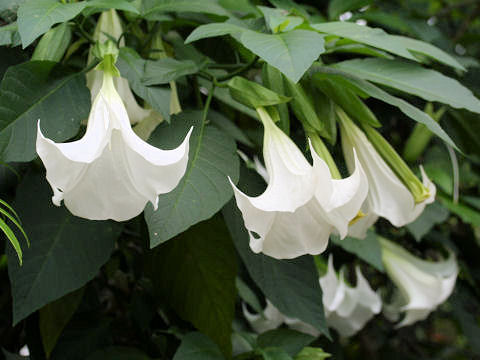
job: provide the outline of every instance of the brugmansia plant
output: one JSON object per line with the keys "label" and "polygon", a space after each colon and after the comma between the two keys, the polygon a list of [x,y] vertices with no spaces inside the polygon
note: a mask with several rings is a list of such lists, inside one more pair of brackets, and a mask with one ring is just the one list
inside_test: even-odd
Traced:
{"label": "brugmansia plant", "polygon": [[251,360],[382,359],[473,359],[480,356],[480,266],[478,262],[480,217],[480,121],[479,5],[474,2],[423,0],[392,1],[194,0],[12,0],[0,2],[0,42],[1,48],[0,119],[0,229],[4,236],[0,265],[3,280],[0,298],[0,345],[5,359],[94,360],[98,359]]}

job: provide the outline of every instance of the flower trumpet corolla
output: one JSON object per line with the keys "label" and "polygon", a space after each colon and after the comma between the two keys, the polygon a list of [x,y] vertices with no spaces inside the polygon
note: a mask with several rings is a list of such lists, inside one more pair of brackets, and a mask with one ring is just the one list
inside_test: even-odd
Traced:
{"label": "flower trumpet corolla", "polygon": [[458,272],[458,266],[454,255],[451,251],[447,260],[436,262],[427,261],[419,258],[408,252],[400,246],[386,239],[379,238],[382,249],[382,259],[387,273],[399,290],[398,294],[402,305],[398,310],[407,312],[404,318],[396,327],[410,325],[425,318],[450,296],[454,288]]}
{"label": "flower trumpet corolla", "polygon": [[[123,31],[121,21],[117,13],[113,8],[109,10],[102,12],[99,18],[92,38],[102,44],[111,39],[119,40],[119,47],[125,47],[125,38],[121,38]],[[141,121],[146,118],[155,115],[160,118],[161,115],[151,110],[142,108],[137,102],[131,90],[127,79],[117,76],[113,80],[116,89],[125,106],[127,112],[131,123],[134,124]],[[93,69],[86,74],[87,86],[91,92],[92,104],[99,92],[103,82],[103,75],[101,71]],[[88,63],[91,63],[94,57],[91,50],[88,57]]]}
{"label": "flower trumpet corolla", "polygon": [[330,256],[328,262],[328,272],[319,280],[323,293],[323,304],[328,325],[336,330],[341,336],[346,337],[351,336],[363,328],[366,323],[376,314],[380,312],[382,305],[379,295],[373,291],[358,267],[355,268],[356,274],[356,287],[351,287],[345,283],[343,270],[340,274],[339,278],[334,269],[332,256]]}
{"label": "flower trumpet corolla", "polygon": [[336,230],[342,238],[347,235],[349,221],[355,217],[366,196],[368,186],[362,169],[358,162],[352,175],[345,179],[338,180],[332,179],[328,165],[312,150],[313,164],[312,167],[291,139],[276,126],[267,111],[263,107],[256,109],[261,118],[265,129],[263,154],[269,180],[267,188],[263,194],[257,197],[250,197],[244,194],[232,183],[238,208],[241,210],[245,226],[249,231],[251,249],[256,253],[262,252],[277,259],[292,258],[306,254],[319,254],[325,250],[331,232]]}
{"label": "flower trumpet corolla", "polygon": [[105,71],[103,75],[103,84],[93,103],[86,132],[82,139],[69,143],[57,144],[43,136],[39,120],[36,149],[47,170],[47,179],[54,192],[53,201],[58,207],[63,199],[65,205],[74,215],[93,220],[112,219],[118,221],[127,220],[141,213],[149,200],[157,209],[158,194],[167,193],[174,189],[184,174],[187,165],[190,131],[181,145],[176,149],[165,151],[151,146],[138,137],[132,130],[124,104],[115,88],[111,71]]}
{"label": "flower trumpet corolla", "polygon": [[291,329],[317,337],[320,335],[320,332],[312,326],[296,318],[290,318],[284,315],[267,299],[265,308],[261,314],[255,314],[250,312],[244,304],[242,304],[243,313],[245,317],[254,331],[259,334],[277,328],[283,324],[285,324]]}
{"label": "flower trumpet corolla", "polygon": [[342,146],[348,168],[352,169],[355,165],[354,149],[368,179],[369,189],[368,195],[362,209],[367,216],[358,220],[349,231],[352,236],[363,238],[368,228],[376,221],[379,216],[386,218],[396,227],[401,227],[415,220],[423,211],[426,205],[434,201],[436,190],[435,186],[428,178],[422,167],[420,167],[423,179],[423,184],[426,194],[422,201],[416,202],[412,193],[399,178],[375,149],[364,133],[342,111],[339,115],[342,137]]}

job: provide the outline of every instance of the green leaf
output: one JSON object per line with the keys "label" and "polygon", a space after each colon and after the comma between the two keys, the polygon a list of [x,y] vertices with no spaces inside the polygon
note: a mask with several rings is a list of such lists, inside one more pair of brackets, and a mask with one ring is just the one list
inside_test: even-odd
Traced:
{"label": "green leaf", "polygon": [[402,99],[395,97],[387,92],[364,80],[350,74],[331,68],[319,67],[314,77],[320,79],[329,78],[340,85],[342,84],[353,89],[360,94],[368,94],[368,95],[383,101],[393,106],[397,107],[406,115],[414,120],[427,126],[427,128],[448,144],[457,149],[455,144],[450,137],[440,126],[440,125],[427,114]]}
{"label": "green leaf", "polygon": [[327,353],[325,353],[322,349],[318,348],[309,347],[305,347],[295,358],[295,360],[323,360],[330,357],[331,355]]}
{"label": "green leaf", "polygon": [[[264,85],[271,90],[281,95],[285,95],[285,91],[284,78],[279,70],[265,63],[262,70],[262,81]],[[279,114],[280,119],[277,125],[288,135],[290,131],[290,122],[288,106],[286,103],[275,105],[275,107]]]}
{"label": "green leaf", "polygon": [[24,257],[23,266],[19,266],[13,258],[11,249],[8,253],[8,264],[9,276],[12,287],[13,307],[13,323],[16,324],[30,314],[45,305],[82,286],[96,275],[101,265],[105,263],[113,249],[114,243],[122,228],[121,224],[110,222],[94,222],[72,216],[64,207],[55,207],[51,201],[51,190],[43,174],[29,172],[18,187],[15,202],[18,212],[24,223],[25,230],[30,236],[32,246],[24,251]]}
{"label": "green leaf", "polygon": [[20,44],[21,40],[18,31],[18,27],[16,22],[14,22],[7,25],[1,26],[0,29],[0,46],[7,45],[11,45],[16,46]]}
{"label": "green leaf", "polygon": [[185,45],[195,41],[206,38],[221,36],[231,34],[240,34],[247,29],[235,24],[227,22],[222,23],[214,23],[202,25],[195,28],[185,40]]}
{"label": "green leaf", "polygon": [[23,261],[23,255],[21,247],[19,242],[13,231],[11,229],[5,222],[4,220],[0,218],[0,229],[4,234],[7,238],[14,249],[17,255],[20,265],[22,265]]}
{"label": "green leaf", "polygon": [[299,80],[312,64],[325,50],[324,45],[324,37],[313,31],[303,30],[295,30],[284,33],[276,34],[267,34],[254,31],[232,23],[224,22],[226,23],[216,23],[199,26],[185,40],[186,44],[203,38],[219,36],[229,34],[239,40],[241,44],[272,66],[276,68],[295,83]]}
{"label": "green leaf", "polygon": [[144,76],[141,82],[146,86],[162,84],[166,84],[182,76],[192,74],[198,72],[198,67],[196,63],[190,60],[179,61],[172,58],[165,58],[154,61],[146,61]]}
{"label": "green leaf", "polygon": [[114,346],[99,350],[95,352],[86,359],[88,360],[150,360],[151,358],[141,351],[137,349],[124,346]]}
{"label": "green leaf", "polygon": [[203,334],[198,332],[188,334],[184,337],[180,346],[174,356],[172,360],[223,360],[225,359],[220,351],[218,347],[210,338]]}
{"label": "green leaf", "polygon": [[80,304],[83,296],[84,288],[81,288],[64,296],[48,304],[39,310],[39,322],[40,332],[45,353],[47,358],[49,358],[63,330],[68,323]]}
{"label": "green leaf", "polygon": [[254,310],[259,314],[263,313],[264,308],[261,305],[259,300],[255,293],[251,290],[248,286],[241,278],[237,277],[236,280],[236,286],[238,293],[239,297]]}
{"label": "green leaf", "polygon": [[158,148],[173,148],[179,145],[189,130],[193,125],[193,132],[190,139],[189,161],[186,173],[175,190],[159,197],[158,210],[154,211],[152,206],[148,205],[145,210],[145,218],[148,226],[150,237],[150,247],[154,247],[164,242],[199,222],[207,219],[214,215],[233,195],[233,191],[228,179],[228,175],[234,183],[238,181],[239,162],[234,140],[215,127],[201,124],[202,112],[198,111],[185,111],[172,119],[171,125],[165,124],[160,125],[152,135],[149,142]]}
{"label": "green leaf", "polygon": [[457,80],[447,77],[436,71],[424,68],[415,64],[402,61],[379,59],[357,59],[336,63],[333,67],[367,80],[405,92],[416,95],[428,101],[436,101],[444,103],[456,108],[464,108],[476,113],[480,113],[480,100],[475,97],[470,90],[460,84]]}
{"label": "green leaf", "polygon": [[116,64],[122,76],[127,78],[132,89],[138,96],[146,101],[151,107],[157,111],[168,121],[170,120],[170,105],[171,91],[169,86],[165,87],[153,86],[146,86],[143,82],[147,65],[151,61],[143,59],[131,48],[124,47],[120,49],[118,60]]}
{"label": "green leaf", "polygon": [[290,356],[294,356],[300,352],[304,347],[308,345],[316,339],[312,336],[294,330],[288,329],[274,329],[261,334],[257,340],[257,345],[262,348],[275,347],[281,348],[283,350]]}
{"label": "green leaf", "polygon": [[314,129],[320,132],[322,132],[325,126],[322,120],[318,116],[315,108],[313,104],[313,99],[309,96],[300,83],[295,84],[287,78],[285,82],[288,90],[288,94],[292,97],[292,101],[290,102],[290,106],[298,120],[305,124],[307,124]]}
{"label": "green leaf", "polygon": [[417,241],[420,241],[436,224],[440,224],[446,221],[449,215],[449,211],[445,207],[441,206],[438,202],[434,202],[426,207],[420,216],[413,222],[406,225],[407,228]]}
{"label": "green leaf", "polygon": [[240,143],[249,147],[254,147],[254,145],[248,137],[244,134],[243,130],[238,127],[234,122],[223,114],[209,109],[209,113],[208,117],[212,124],[227,134]]}
{"label": "green leaf", "polygon": [[437,61],[461,70],[466,69],[452,57],[438,48],[428,43],[407,37],[395,35],[390,35],[381,29],[377,28],[372,28],[348,22],[327,22],[329,23],[313,24],[311,27],[321,32],[346,38],[378,48],[379,48],[405,58],[416,61],[420,61],[416,55],[420,54],[437,60]]}
{"label": "green leaf", "polygon": [[337,236],[331,236],[332,242],[341,247],[348,252],[352,253],[356,255],[380,271],[384,273],[384,269],[381,256],[381,247],[376,235],[373,231],[368,231],[365,239],[360,239],[349,237],[347,237],[342,240]]}
{"label": "green leaf", "polygon": [[371,4],[374,0],[331,0],[328,6],[328,15],[330,19],[335,19],[339,17],[339,15],[348,11],[352,11]]}
{"label": "green leaf", "polygon": [[[233,99],[228,88],[216,87],[213,97],[218,100],[222,102],[236,110],[252,118],[260,121],[259,116],[256,111],[249,107]],[[211,82],[205,79],[199,78],[199,85],[200,85],[210,91],[212,84]]]}
{"label": "green leaf", "polygon": [[240,40],[243,45],[255,54],[259,56],[272,66],[279,70],[293,82],[298,82],[303,75],[317,58],[325,51],[324,46],[324,37],[312,31],[302,30],[294,30],[285,33],[277,34],[265,34],[252,31],[245,31],[241,36]]}
{"label": "green leaf", "polygon": [[273,91],[253,81],[251,81],[239,76],[234,76],[227,84],[232,98],[241,103],[254,109],[261,107],[270,106],[288,102],[290,98],[276,93]]}
{"label": "green leaf", "polygon": [[235,251],[223,222],[218,216],[210,220],[199,224],[170,241],[156,248],[148,258],[147,267],[147,272],[150,276],[161,300],[167,302],[182,318],[189,321],[198,329],[215,341],[226,355],[231,354],[231,329],[234,316],[236,292],[235,285],[235,280],[237,268]]}
{"label": "green leaf", "polygon": [[0,159],[5,162],[18,161],[22,162],[34,159],[36,155],[35,146],[37,134],[37,124],[39,120],[42,131],[46,137],[58,142],[66,140],[77,134],[81,120],[87,119],[90,107],[90,93],[85,84],[84,74],[69,74],[61,67],[52,62],[28,62],[10,67],[7,71],[0,86]]}
{"label": "green leaf", "polygon": [[55,0],[29,0],[21,4],[18,10],[18,17],[17,21],[18,25],[18,30],[21,37],[23,48],[25,48],[41,35],[48,31],[54,24],[58,23],[65,22],[77,16],[86,6],[86,2],[69,3],[65,3]]}
{"label": "green leaf", "polygon": [[68,23],[63,23],[49,30],[41,39],[36,47],[31,59],[33,61],[51,61],[60,62],[64,55],[70,43],[72,35],[71,27]]}
{"label": "green leaf", "polygon": [[107,9],[114,9],[126,11],[134,13],[139,14],[138,10],[130,1],[126,0],[89,0],[85,6],[90,9],[94,12]]}
{"label": "green leaf", "polygon": [[[267,298],[286,316],[299,319],[311,325],[325,334],[329,334],[325,320],[322,302],[322,292],[319,284],[317,271],[311,256],[304,256],[290,260],[279,260],[260,254],[253,253],[249,246],[249,236],[244,224],[241,213],[236,206],[235,200],[233,199],[223,208],[223,214],[237,250],[251,277]],[[241,166],[242,172],[240,178],[242,182],[240,188],[247,188],[248,195],[261,193],[266,187],[263,181],[256,173]]]}
{"label": "green leaf", "polygon": [[480,212],[462,203],[458,202],[456,203],[446,196],[438,193],[437,198],[447,209],[461,218],[463,222],[476,226],[480,226]]}
{"label": "green leaf", "polygon": [[324,94],[338,105],[349,115],[361,123],[367,124],[374,127],[378,127],[382,125],[378,120],[373,112],[364,103],[354,91],[336,82],[326,79],[324,80],[315,82],[315,86]]}
{"label": "green leaf", "polygon": [[217,0],[143,0],[143,15],[148,19],[156,13],[171,12],[192,12],[207,13],[222,16],[230,16],[229,12],[219,5]]}
{"label": "green leaf", "polygon": [[289,16],[284,10],[271,8],[270,7],[258,6],[258,8],[263,14],[268,25],[268,26],[273,33],[290,31],[303,23],[304,19],[298,16]]}

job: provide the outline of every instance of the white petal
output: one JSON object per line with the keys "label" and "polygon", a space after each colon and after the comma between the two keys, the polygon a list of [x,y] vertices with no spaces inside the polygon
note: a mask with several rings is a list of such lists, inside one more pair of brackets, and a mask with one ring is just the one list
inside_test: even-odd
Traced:
{"label": "white petal", "polygon": [[324,251],[328,243],[329,236],[332,229],[331,225],[323,220],[319,204],[313,199],[305,205],[300,207],[293,212],[275,211],[265,211],[254,206],[252,199],[243,193],[231,182],[234,192],[237,205],[241,212],[244,220],[245,227],[249,230],[250,240],[250,246],[252,250],[257,253],[261,252],[272,257],[279,259],[288,259],[307,254],[318,254]]}
{"label": "white petal", "polygon": [[378,219],[378,215],[369,210],[368,209],[368,205],[364,203],[361,210],[365,215],[361,218],[355,221],[353,224],[349,225],[348,231],[348,235],[355,238],[359,239],[363,239],[367,236],[367,231]]}
{"label": "white petal", "polygon": [[242,302],[242,310],[245,317],[254,331],[260,334],[266,331],[278,328],[284,321],[284,317],[276,307],[267,300],[266,308],[264,309],[263,314],[256,314],[250,313],[246,305]]}
{"label": "white petal", "polygon": [[291,318],[285,317],[284,323],[288,325],[288,327],[292,329],[303,333],[308,334],[314,337],[318,337],[321,333],[315,328],[311,325],[300,320],[295,318]]}
{"label": "white petal", "polygon": [[386,218],[395,226],[400,227],[412,221],[412,216],[415,206],[413,195],[394,173],[366,137],[364,133],[355,125],[351,123],[351,126],[342,126],[342,144],[347,164],[351,171],[354,166],[354,159],[353,148],[356,149],[359,160],[368,179],[369,191],[366,201],[370,210],[377,215]]}
{"label": "white petal", "polygon": [[404,301],[405,305],[400,308],[401,311],[406,311],[406,318],[397,326],[402,326],[407,325],[424,318],[440,304],[448,298],[453,290],[458,272],[458,267],[452,253],[446,261],[432,262],[423,260],[414,256],[401,247],[385,239],[381,239],[382,249],[382,256],[387,272],[399,289]]}
{"label": "white petal", "polygon": [[252,204],[256,207],[264,210],[277,211],[293,211],[304,204],[312,198],[315,187],[314,175],[311,166],[293,141],[276,126],[271,119],[268,114],[264,115],[260,109],[259,110],[265,127],[263,152],[266,169],[269,175],[269,182],[266,191],[260,196],[255,198],[251,198]]}
{"label": "white petal", "polygon": [[[338,180],[332,179],[328,170],[328,178],[319,179],[315,195],[316,199],[321,203],[325,212],[324,216],[328,222],[334,226],[342,239],[347,235],[349,223],[358,213],[368,193],[368,181],[354,150],[354,157],[355,165],[354,170],[351,176],[347,178]],[[317,177],[320,169],[325,174],[325,167],[328,168],[324,161],[318,157],[314,150],[312,156],[314,160],[314,168],[317,172]]]}
{"label": "white petal", "polygon": [[134,124],[141,121],[149,116],[152,110],[148,110],[141,107],[137,102],[131,90],[127,79],[120,77],[116,77],[114,80],[116,88],[124,104],[128,114],[131,124]]}

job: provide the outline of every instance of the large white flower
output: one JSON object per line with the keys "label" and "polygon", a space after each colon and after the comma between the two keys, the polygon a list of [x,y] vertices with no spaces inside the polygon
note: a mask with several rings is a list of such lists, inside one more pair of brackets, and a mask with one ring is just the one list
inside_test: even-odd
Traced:
{"label": "large white flower", "polygon": [[436,190],[435,186],[428,178],[422,167],[420,167],[423,179],[423,184],[429,191],[429,196],[422,202],[416,203],[414,197],[410,191],[397,176],[375,149],[366,136],[350,119],[341,121],[342,145],[348,168],[352,169],[357,166],[354,154],[354,149],[368,179],[369,189],[368,195],[362,209],[367,216],[358,220],[350,230],[352,236],[363,238],[368,228],[376,221],[379,216],[388,219],[395,227],[401,227],[415,220],[423,211],[426,205],[434,201]]}
{"label": "large white flower", "polygon": [[[131,123],[134,124],[141,121],[146,118],[154,116],[161,119],[161,115],[152,110],[142,108],[137,102],[131,90],[127,79],[117,76],[113,80],[116,89],[125,106],[127,112]],[[118,41],[120,39],[119,47],[125,47],[125,39],[121,38],[123,31],[121,21],[117,13],[113,8],[109,10],[102,12],[98,20],[93,37],[93,39],[101,43],[114,39]],[[97,96],[102,86],[103,80],[103,75],[101,71],[93,69],[86,74],[87,85],[91,92],[92,104]],[[89,64],[94,59],[93,55],[91,50],[88,57]]]}
{"label": "large white flower", "polygon": [[380,312],[382,305],[379,295],[373,291],[358,267],[355,268],[356,274],[356,287],[351,287],[345,283],[343,270],[340,272],[340,276],[337,275],[333,265],[333,259],[330,255],[328,262],[328,272],[319,280],[323,293],[323,304],[328,325],[336,330],[341,336],[346,337],[351,336],[363,328],[368,321],[376,314]]}
{"label": "large white flower", "polygon": [[450,296],[454,288],[458,272],[458,267],[454,254],[450,251],[449,258],[443,261],[433,262],[424,260],[417,257],[408,252],[400,246],[384,238],[379,238],[382,248],[382,258],[386,271],[399,290],[399,300],[402,305],[397,309],[400,311],[405,311],[405,318],[396,326],[400,327],[412,324],[425,318]]}
{"label": "large white flower", "polygon": [[58,206],[63,199],[67,208],[75,215],[94,220],[112,219],[119,221],[127,220],[141,213],[149,200],[156,209],[158,202],[158,195],[172,191],[183,176],[187,166],[190,131],[181,145],[173,150],[164,151],[147,144],[135,134],[131,128],[128,116],[123,102],[115,88],[112,76],[107,71],[103,75],[103,84],[93,103],[88,122],[86,133],[82,139],[69,143],[57,144],[42,135],[39,120],[36,149],[47,170],[47,178],[54,192],[53,201]]}
{"label": "large white flower", "polygon": [[249,197],[243,193],[232,183],[238,208],[241,210],[245,225],[250,235],[250,248],[257,253],[261,252],[278,259],[295,257],[306,254],[319,254],[325,250],[330,234],[336,230],[342,238],[346,236],[348,229],[348,224],[356,215],[367,194],[368,185],[363,171],[358,161],[351,177],[339,180],[332,179],[328,165],[312,150],[313,164],[312,167],[291,139],[275,125],[265,109],[257,109],[265,128],[263,153],[269,180],[267,188],[263,194],[257,197]]}

